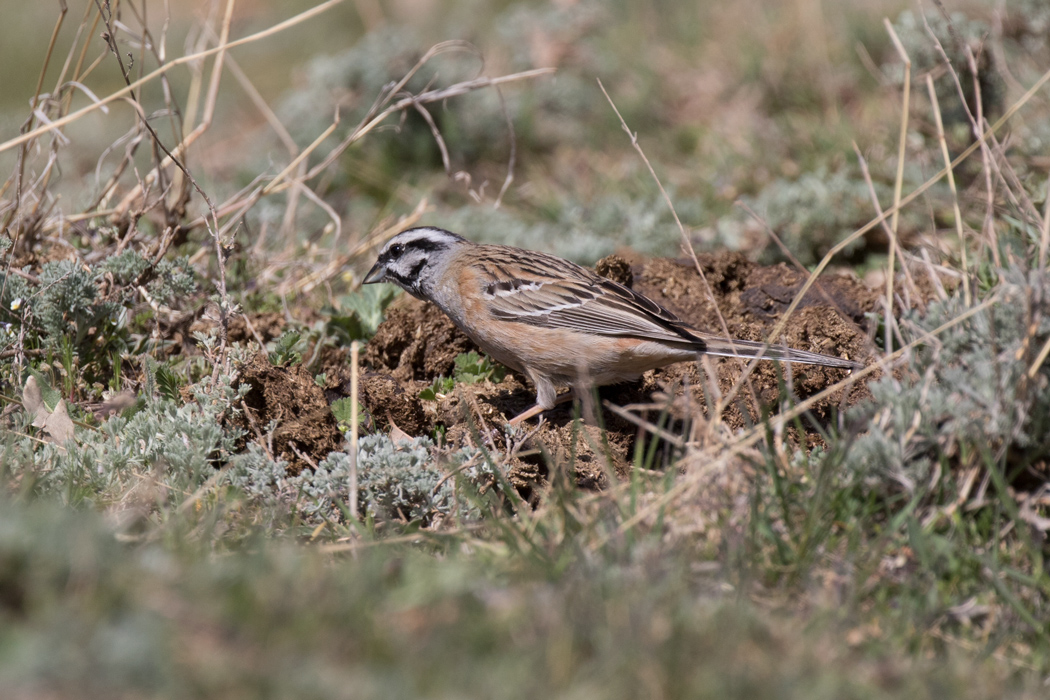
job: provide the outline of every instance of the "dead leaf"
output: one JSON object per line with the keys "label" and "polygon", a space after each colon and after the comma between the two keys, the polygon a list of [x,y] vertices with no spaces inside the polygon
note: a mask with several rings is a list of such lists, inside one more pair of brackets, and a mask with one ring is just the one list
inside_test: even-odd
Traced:
{"label": "dead leaf", "polygon": [[63,444],[68,440],[72,439],[74,435],[74,425],[68,413],[66,403],[63,398],[56,406],[54,411],[45,420],[43,427],[59,445]]}
{"label": "dead leaf", "polygon": [[[34,376],[30,375],[26,380],[23,391],[23,407],[29,415],[36,417],[40,409],[44,407],[44,404],[41,390]],[[36,424],[34,419],[34,426]]]}
{"label": "dead leaf", "polygon": [[414,439],[403,430],[395,424],[389,414],[387,415],[391,429],[389,435],[392,442],[396,445],[400,442],[405,441],[410,441]]}
{"label": "dead leaf", "polygon": [[50,414],[43,399],[42,391],[35,377],[30,375],[25,384],[23,391],[23,405],[27,413],[33,418],[32,426],[39,428],[44,428]]}
{"label": "dead leaf", "polygon": [[31,375],[26,381],[23,391],[23,406],[27,413],[33,417],[32,426],[45,430],[55,443],[61,445],[74,436],[74,425],[69,415],[65,399],[60,399],[53,412],[48,410],[43,400],[42,391],[35,377]]}

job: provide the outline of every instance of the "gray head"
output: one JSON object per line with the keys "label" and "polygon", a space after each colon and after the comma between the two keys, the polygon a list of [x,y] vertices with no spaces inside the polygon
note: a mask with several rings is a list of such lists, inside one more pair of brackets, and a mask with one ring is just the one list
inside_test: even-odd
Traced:
{"label": "gray head", "polygon": [[406,230],[392,238],[383,248],[376,263],[364,278],[363,283],[390,282],[398,285],[417,298],[429,299],[435,272],[444,252],[469,242],[456,234],[435,227],[419,227]]}

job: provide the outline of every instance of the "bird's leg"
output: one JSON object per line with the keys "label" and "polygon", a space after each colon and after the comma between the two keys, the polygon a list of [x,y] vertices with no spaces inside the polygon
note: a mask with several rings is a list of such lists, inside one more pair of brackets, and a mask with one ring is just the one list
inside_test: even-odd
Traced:
{"label": "bird's leg", "polygon": [[[534,417],[549,409],[538,403],[509,421],[510,426],[518,426],[524,421]],[[563,394],[556,399],[552,408],[573,398],[573,392],[570,391]]]}
{"label": "bird's leg", "polygon": [[513,426],[517,426],[524,421],[529,419],[541,413],[546,410],[543,406],[536,404],[534,406],[515,417],[509,420],[509,425]]}

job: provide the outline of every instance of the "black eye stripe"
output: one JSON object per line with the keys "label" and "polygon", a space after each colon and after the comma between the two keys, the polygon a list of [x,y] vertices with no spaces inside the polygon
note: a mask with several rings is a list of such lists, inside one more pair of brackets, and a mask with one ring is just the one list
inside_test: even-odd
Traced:
{"label": "black eye stripe", "polygon": [[406,248],[409,248],[423,252],[431,252],[446,248],[448,244],[428,239],[417,239],[406,244]]}
{"label": "black eye stripe", "polygon": [[409,279],[414,280],[418,278],[420,273],[424,267],[428,264],[428,260],[424,258],[424,259],[419,260],[409,272],[408,277]]}

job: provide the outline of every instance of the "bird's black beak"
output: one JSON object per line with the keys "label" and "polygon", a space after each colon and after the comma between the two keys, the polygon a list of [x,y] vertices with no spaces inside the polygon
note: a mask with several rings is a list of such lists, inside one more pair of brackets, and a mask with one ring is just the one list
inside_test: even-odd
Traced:
{"label": "bird's black beak", "polygon": [[363,279],[362,284],[369,284],[382,281],[386,272],[385,266],[379,260],[375,264]]}

